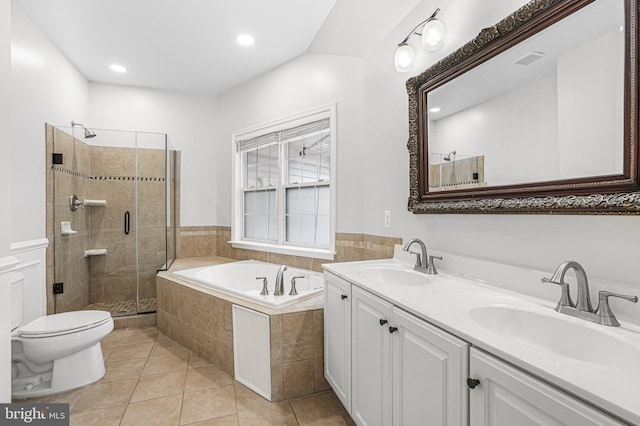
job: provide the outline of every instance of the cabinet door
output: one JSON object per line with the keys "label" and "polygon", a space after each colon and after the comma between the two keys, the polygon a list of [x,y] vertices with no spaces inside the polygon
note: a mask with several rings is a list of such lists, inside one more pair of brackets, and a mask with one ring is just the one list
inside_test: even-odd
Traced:
{"label": "cabinet door", "polygon": [[398,308],[394,308],[391,323],[399,329],[392,336],[393,360],[393,425],[427,425],[459,426],[468,424],[468,389],[466,385],[468,374],[468,343]]}
{"label": "cabinet door", "polygon": [[352,291],[352,417],[358,425],[376,425],[387,426],[391,424],[391,359],[389,323],[391,316],[392,308],[391,304],[373,295],[354,286]]}
{"label": "cabinet door", "polygon": [[509,365],[473,347],[471,353],[471,377],[480,380],[480,384],[470,391],[470,426],[488,426],[569,425],[594,426],[619,425],[623,424],[586,404],[516,368]]}
{"label": "cabinet door", "polygon": [[348,412],[351,411],[351,286],[348,282],[325,272],[324,297],[324,359],[325,377]]}

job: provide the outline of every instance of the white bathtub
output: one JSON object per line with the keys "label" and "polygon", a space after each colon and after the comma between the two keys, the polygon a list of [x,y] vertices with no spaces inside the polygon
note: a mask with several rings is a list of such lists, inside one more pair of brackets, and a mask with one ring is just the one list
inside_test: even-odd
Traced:
{"label": "white bathtub", "polygon": [[[285,294],[281,296],[274,296],[275,280],[280,265],[251,260],[202,267],[174,272],[174,274],[191,282],[236,296],[254,302],[270,307],[282,307],[319,294],[323,292],[323,274],[313,271],[288,267],[284,274],[284,286]],[[299,295],[293,296],[288,295],[291,288],[291,279],[295,276],[305,276],[296,280],[296,288]],[[260,295],[262,288],[262,280],[255,277],[267,277],[269,296]]]}

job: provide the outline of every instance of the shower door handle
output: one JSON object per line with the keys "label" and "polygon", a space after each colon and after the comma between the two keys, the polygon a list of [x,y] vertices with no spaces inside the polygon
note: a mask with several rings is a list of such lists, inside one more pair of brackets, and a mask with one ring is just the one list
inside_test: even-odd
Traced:
{"label": "shower door handle", "polygon": [[130,231],[130,213],[129,211],[125,211],[124,216],[124,231],[125,235],[128,235]]}

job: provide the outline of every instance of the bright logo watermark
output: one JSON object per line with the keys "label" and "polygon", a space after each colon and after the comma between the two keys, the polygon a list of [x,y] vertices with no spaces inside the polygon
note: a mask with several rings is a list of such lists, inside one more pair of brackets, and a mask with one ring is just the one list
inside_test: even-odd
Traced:
{"label": "bright logo watermark", "polygon": [[69,426],[69,404],[0,404],[0,426],[29,425],[54,426]]}

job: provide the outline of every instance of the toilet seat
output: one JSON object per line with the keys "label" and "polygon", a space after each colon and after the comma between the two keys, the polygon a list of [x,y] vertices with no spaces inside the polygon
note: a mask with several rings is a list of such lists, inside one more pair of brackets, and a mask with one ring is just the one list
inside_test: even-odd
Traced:
{"label": "toilet seat", "polygon": [[25,325],[17,329],[13,335],[29,339],[51,337],[74,333],[89,329],[94,328],[109,322],[111,319],[111,314],[105,311],[91,310],[68,312],[40,317]]}

